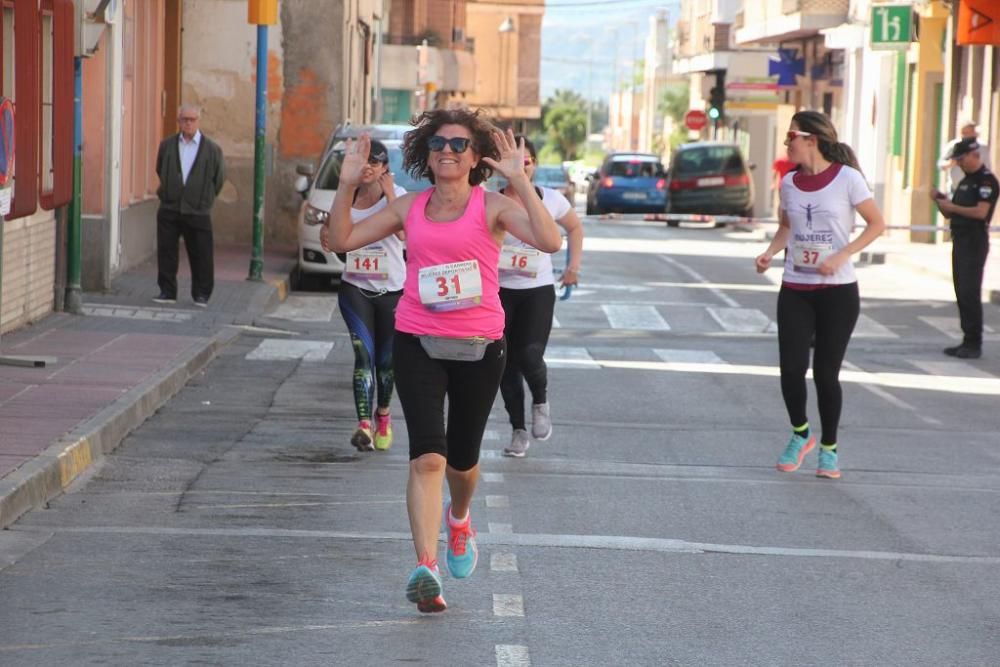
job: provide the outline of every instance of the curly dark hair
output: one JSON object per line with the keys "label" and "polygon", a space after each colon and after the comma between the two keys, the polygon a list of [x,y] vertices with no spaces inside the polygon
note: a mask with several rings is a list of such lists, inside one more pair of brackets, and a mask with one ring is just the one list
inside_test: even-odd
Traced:
{"label": "curly dark hair", "polygon": [[[493,141],[492,133],[496,128],[480,110],[456,109],[436,109],[423,112],[412,119],[411,123],[416,128],[406,133],[402,146],[403,158],[403,168],[415,179],[426,177],[434,184],[434,176],[428,165],[429,150],[427,142],[444,125],[453,124],[462,126],[469,130],[472,138],[470,147],[480,156],[500,160],[500,154]],[[469,183],[474,186],[486,181],[492,174],[492,169],[481,161],[470,170]]]}

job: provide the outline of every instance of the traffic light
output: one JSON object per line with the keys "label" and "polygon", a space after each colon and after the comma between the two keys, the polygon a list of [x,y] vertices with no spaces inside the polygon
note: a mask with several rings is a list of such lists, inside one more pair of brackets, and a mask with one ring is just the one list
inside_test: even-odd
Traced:
{"label": "traffic light", "polygon": [[710,89],[709,107],[707,113],[708,117],[713,121],[719,121],[725,116],[725,110],[724,108],[726,96],[725,89],[725,70],[719,70],[714,73],[716,78],[716,85]]}

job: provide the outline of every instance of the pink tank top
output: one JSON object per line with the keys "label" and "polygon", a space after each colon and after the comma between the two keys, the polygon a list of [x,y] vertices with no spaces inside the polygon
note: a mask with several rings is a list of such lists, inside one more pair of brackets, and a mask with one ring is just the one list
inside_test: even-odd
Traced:
{"label": "pink tank top", "polygon": [[[452,337],[482,336],[496,340],[503,336],[505,316],[499,297],[498,267],[500,247],[490,232],[486,217],[485,190],[480,187],[473,187],[465,212],[458,219],[448,222],[431,221],[426,217],[425,208],[435,188],[429,189],[417,196],[410,209],[404,224],[407,250],[406,276],[402,296],[396,309],[395,324],[397,331],[419,335],[425,334]],[[459,262],[478,260],[483,297],[478,305],[458,310],[432,311],[421,302],[419,286],[419,273],[422,268]]]}

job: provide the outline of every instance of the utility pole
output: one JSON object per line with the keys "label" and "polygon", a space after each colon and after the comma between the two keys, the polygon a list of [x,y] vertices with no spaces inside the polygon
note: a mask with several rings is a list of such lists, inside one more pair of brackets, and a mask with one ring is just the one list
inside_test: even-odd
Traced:
{"label": "utility pole", "polygon": [[278,16],[278,0],[248,0],[248,22],[257,25],[256,100],[255,127],[254,178],[253,242],[248,281],[263,281],[263,237],[265,193],[265,163],[266,109],[268,67],[268,24],[276,24]]}

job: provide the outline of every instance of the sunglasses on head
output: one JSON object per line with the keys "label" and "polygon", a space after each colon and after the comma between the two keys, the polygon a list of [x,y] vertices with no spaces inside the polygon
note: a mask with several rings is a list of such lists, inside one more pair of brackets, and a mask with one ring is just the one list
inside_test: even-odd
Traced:
{"label": "sunglasses on head", "polygon": [[796,137],[812,136],[812,132],[798,131],[788,131],[786,137],[788,141],[793,141]]}
{"label": "sunglasses on head", "polygon": [[471,139],[459,137],[447,138],[438,135],[434,135],[428,141],[428,147],[431,151],[438,152],[444,150],[446,143],[454,153],[462,153],[466,151],[471,143]]}
{"label": "sunglasses on head", "polygon": [[371,156],[368,160],[368,165],[374,166],[387,163],[386,159],[382,157]]}

